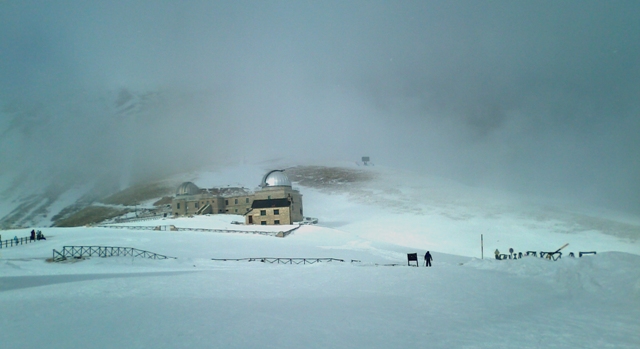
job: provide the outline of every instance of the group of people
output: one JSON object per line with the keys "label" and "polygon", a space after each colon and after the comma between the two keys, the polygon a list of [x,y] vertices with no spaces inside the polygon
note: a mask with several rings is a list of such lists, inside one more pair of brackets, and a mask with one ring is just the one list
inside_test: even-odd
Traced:
{"label": "group of people", "polygon": [[[31,241],[40,240],[46,240],[46,238],[39,229],[38,231],[32,230],[31,232],[30,239]],[[17,237],[16,238],[17,240]]]}

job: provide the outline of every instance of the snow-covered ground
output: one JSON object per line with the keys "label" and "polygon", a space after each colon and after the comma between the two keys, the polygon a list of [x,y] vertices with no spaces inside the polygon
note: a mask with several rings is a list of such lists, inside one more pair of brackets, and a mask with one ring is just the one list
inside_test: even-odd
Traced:
{"label": "snow-covered ground", "polygon": [[[341,186],[298,187],[304,196],[305,214],[320,219],[318,226],[302,226],[286,238],[248,234],[231,234],[191,231],[158,231],[93,227],[69,228],[41,228],[48,240],[0,250],[0,346],[4,348],[325,348],[399,348],[404,347],[469,348],[640,348],[640,251],[633,218],[623,224],[608,217],[588,217],[573,211],[560,211],[534,205],[508,195],[489,192],[397,170],[376,167],[372,181]],[[156,261],[129,257],[93,258],[74,262],[49,263],[52,251],[70,245],[132,247],[178,258]],[[183,228],[254,230],[258,228],[229,224],[242,216],[213,215],[122,224],[141,226],[172,225]],[[219,172],[203,173],[187,178],[202,187],[227,184],[253,187],[260,181],[261,169],[240,167]],[[552,251],[569,242],[563,259],[555,262],[532,257],[501,261],[493,260],[493,249]],[[210,259],[247,257],[338,258],[346,261],[301,265],[214,261]],[[435,258],[433,268],[406,267],[406,252],[423,254],[429,249]],[[565,257],[567,252],[595,251],[599,254],[573,259]],[[2,231],[3,238],[28,235],[29,229]],[[484,234],[485,258],[480,260],[480,234]],[[291,226],[266,228],[286,231]]]}

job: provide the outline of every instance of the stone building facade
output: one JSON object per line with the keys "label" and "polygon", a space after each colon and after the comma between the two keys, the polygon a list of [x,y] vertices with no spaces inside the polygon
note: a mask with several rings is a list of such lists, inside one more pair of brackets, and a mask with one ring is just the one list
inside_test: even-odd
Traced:
{"label": "stone building facade", "polygon": [[292,224],[303,220],[303,211],[302,196],[299,191],[293,188],[290,181],[283,170],[273,170],[264,175],[258,190],[253,191],[239,187],[234,187],[203,189],[199,188],[191,182],[185,182],[179,186],[172,201],[172,215],[177,216],[185,216],[205,214],[237,214],[245,216],[245,224],[273,225],[286,224]]}

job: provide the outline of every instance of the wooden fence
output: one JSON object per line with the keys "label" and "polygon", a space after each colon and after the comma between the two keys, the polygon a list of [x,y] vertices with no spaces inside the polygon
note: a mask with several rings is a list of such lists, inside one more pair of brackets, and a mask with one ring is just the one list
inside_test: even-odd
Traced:
{"label": "wooden fence", "polygon": [[[265,263],[278,264],[313,264],[323,262],[344,262],[344,259],[328,258],[290,258],[268,257],[259,257],[257,258],[245,258],[233,259],[227,258],[223,259],[219,258],[212,258],[212,260],[217,261],[246,261],[251,262],[256,261]],[[350,262],[356,262],[354,259]]]}
{"label": "wooden fence", "polygon": [[21,237],[23,238],[14,239],[10,239],[2,241],[0,241],[0,249],[2,248],[6,248],[35,242],[38,240],[33,239],[33,240],[28,237]]}
{"label": "wooden fence", "polygon": [[[268,236],[285,237],[291,234],[296,230],[300,228],[300,225],[286,231],[269,231],[247,230],[218,229],[200,228],[186,228],[174,227],[170,230],[175,231],[196,231],[201,232],[224,233],[247,234],[255,234]],[[143,230],[164,230],[162,229],[157,229],[158,226],[126,226],[104,225],[97,226],[95,227],[105,228],[120,229]]]}
{"label": "wooden fence", "polygon": [[53,261],[57,262],[66,260],[69,258],[73,258],[78,259],[89,256],[105,257],[124,256],[136,257],[154,259],[176,259],[176,257],[171,257],[151,252],[129,247],[97,246],[64,246],[62,251],[53,250]]}

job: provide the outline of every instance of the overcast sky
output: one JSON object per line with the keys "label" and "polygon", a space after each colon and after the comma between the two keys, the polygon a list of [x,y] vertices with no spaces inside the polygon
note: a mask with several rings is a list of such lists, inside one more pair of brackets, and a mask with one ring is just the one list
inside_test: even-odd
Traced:
{"label": "overcast sky", "polygon": [[[368,154],[376,164],[416,169],[470,183],[566,199],[570,198],[640,214],[640,1],[131,1],[0,1],[0,173],[21,169],[43,169],[62,180],[125,172],[138,179],[152,173],[166,173],[203,164],[237,160],[254,162],[271,158],[356,160]],[[132,102],[138,103],[131,111],[125,108]]]}

